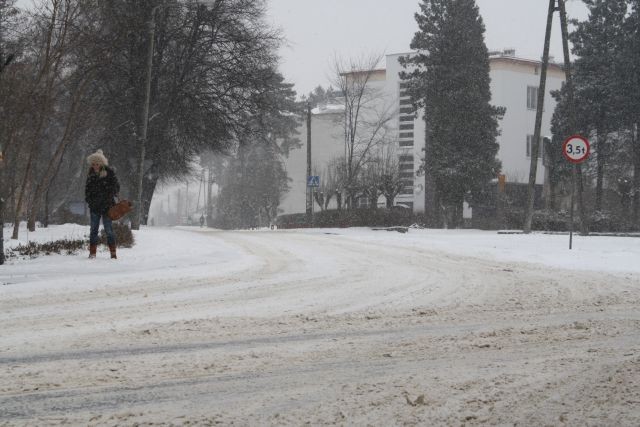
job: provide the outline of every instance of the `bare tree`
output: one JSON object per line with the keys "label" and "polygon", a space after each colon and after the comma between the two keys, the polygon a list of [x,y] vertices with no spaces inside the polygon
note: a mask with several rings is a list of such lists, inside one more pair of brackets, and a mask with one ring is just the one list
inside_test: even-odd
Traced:
{"label": "bare tree", "polygon": [[355,59],[343,60],[335,56],[333,66],[333,83],[342,94],[344,105],[344,112],[341,118],[345,145],[345,177],[344,188],[346,192],[347,207],[353,207],[357,190],[357,180],[361,170],[373,148],[388,140],[388,127],[396,112],[392,103],[386,98],[381,90],[375,88],[374,81],[383,70],[378,69],[384,55],[373,54]]}
{"label": "bare tree", "polygon": [[373,209],[377,209],[377,205],[378,199],[381,193],[381,189],[383,176],[382,171],[382,158],[378,156],[372,155],[369,159],[363,166],[360,172],[359,181],[359,190],[363,197],[367,198],[369,208]]}
{"label": "bare tree", "polygon": [[[391,208],[394,204],[395,199],[405,186],[406,179],[402,175],[399,165],[399,160],[397,152],[395,148],[395,144],[387,144],[380,147],[378,151],[379,165],[381,179],[379,188],[381,193],[385,198],[387,208]],[[411,172],[412,176],[413,179],[413,172]]]}
{"label": "bare tree", "polygon": [[79,117],[83,114],[80,110],[83,105],[82,98],[85,96],[87,84],[91,75],[86,75],[81,77],[79,82],[73,90],[68,111],[63,114],[67,116],[64,122],[63,131],[58,140],[53,146],[53,154],[49,159],[44,168],[44,172],[37,182],[29,209],[27,226],[30,231],[34,231],[36,217],[40,209],[44,196],[48,191],[52,181],[62,161],[63,156],[68,147],[76,140],[73,137],[75,131],[78,126]]}
{"label": "bare tree", "polygon": [[[24,204],[33,179],[33,170],[41,144],[42,134],[51,115],[55,113],[54,103],[59,92],[64,90],[63,84],[69,72],[69,65],[66,61],[71,42],[70,35],[70,28],[78,17],[79,9],[78,0],[43,0],[38,11],[33,17],[32,50],[26,53],[32,63],[33,76],[28,93],[29,97],[37,104],[32,106],[26,105],[18,114],[16,125],[9,135],[6,150],[11,150],[18,141],[19,135],[25,144],[27,151],[24,168],[19,183],[20,187],[16,197],[16,203],[14,209],[14,226],[12,238],[18,239],[19,224]],[[29,114],[34,114],[35,123],[29,129],[25,128],[24,118]]]}

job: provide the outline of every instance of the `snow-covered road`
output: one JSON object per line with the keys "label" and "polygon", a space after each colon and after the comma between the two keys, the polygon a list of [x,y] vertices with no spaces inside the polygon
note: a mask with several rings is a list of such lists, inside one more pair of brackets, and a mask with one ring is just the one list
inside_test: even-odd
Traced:
{"label": "snow-covered road", "polygon": [[[120,259],[112,263],[103,252],[95,262],[80,256],[54,256],[10,263],[0,269],[0,425],[130,425],[135,423],[271,425],[330,424],[367,425],[465,425],[486,424],[553,425],[640,425],[640,273],[632,259],[640,253],[638,240],[577,240],[578,250],[570,256],[586,265],[571,269],[555,264],[564,253],[558,236],[508,236],[415,230],[404,234],[365,230],[335,230],[226,232],[196,229],[145,229],[138,234],[135,248],[120,250]],[[531,257],[527,244],[539,251],[541,264],[522,262]]]}

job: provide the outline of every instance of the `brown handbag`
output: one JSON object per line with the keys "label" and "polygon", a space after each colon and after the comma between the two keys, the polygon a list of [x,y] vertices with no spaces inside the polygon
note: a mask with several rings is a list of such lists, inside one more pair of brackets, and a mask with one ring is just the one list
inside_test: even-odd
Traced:
{"label": "brown handbag", "polygon": [[129,200],[123,199],[120,200],[108,210],[108,215],[111,220],[117,220],[121,218],[133,209],[133,204]]}

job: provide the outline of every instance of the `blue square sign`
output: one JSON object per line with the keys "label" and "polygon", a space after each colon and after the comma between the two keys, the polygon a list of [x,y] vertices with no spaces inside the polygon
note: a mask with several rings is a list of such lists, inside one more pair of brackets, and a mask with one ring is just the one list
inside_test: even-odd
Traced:
{"label": "blue square sign", "polygon": [[318,176],[308,176],[307,181],[307,186],[310,187],[319,187],[320,183],[320,177]]}

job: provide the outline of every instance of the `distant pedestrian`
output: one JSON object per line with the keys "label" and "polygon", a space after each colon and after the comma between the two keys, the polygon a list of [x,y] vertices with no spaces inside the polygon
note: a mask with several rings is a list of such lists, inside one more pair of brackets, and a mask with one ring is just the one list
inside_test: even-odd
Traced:
{"label": "distant pedestrian", "polygon": [[199,220],[200,222],[200,227],[202,228],[204,224],[205,220],[204,216],[202,214]]}
{"label": "distant pedestrian", "polygon": [[107,214],[109,208],[115,204],[114,198],[117,197],[120,190],[120,185],[113,169],[108,166],[108,161],[101,150],[98,150],[87,157],[87,162],[90,166],[85,187],[85,198],[90,210],[91,225],[90,232],[90,249],[89,258],[95,258],[97,250],[99,225],[102,218],[104,230],[107,236],[107,241],[112,259],[116,259],[116,242],[111,220]]}

